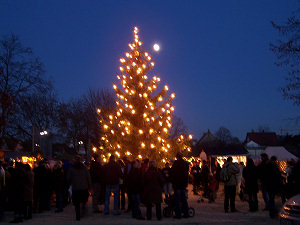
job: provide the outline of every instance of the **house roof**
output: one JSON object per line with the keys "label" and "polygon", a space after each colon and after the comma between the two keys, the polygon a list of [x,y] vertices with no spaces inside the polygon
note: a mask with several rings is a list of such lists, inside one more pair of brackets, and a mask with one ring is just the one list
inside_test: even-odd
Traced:
{"label": "house roof", "polygon": [[208,132],[203,134],[203,135],[200,139],[198,143],[198,144],[202,144],[206,143],[213,142],[217,141],[217,138],[211,133],[209,129],[208,128]]}
{"label": "house roof", "polygon": [[278,145],[278,141],[277,136],[275,132],[248,132],[247,134],[246,141],[247,143],[251,141],[252,141],[262,146],[274,146]]}
{"label": "house roof", "polygon": [[227,145],[227,146],[209,147],[205,148],[204,151],[205,151],[207,155],[216,156],[238,156],[247,155],[248,153],[248,151],[243,147],[245,146],[239,145]]}

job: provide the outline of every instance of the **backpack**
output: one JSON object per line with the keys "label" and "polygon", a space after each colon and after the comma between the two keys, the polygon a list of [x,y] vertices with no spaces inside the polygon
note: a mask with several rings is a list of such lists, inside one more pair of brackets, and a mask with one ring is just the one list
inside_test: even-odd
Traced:
{"label": "backpack", "polygon": [[229,181],[230,180],[230,176],[228,170],[228,166],[229,165],[225,166],[221,169],[220,176],[220,178],[224,183]]}

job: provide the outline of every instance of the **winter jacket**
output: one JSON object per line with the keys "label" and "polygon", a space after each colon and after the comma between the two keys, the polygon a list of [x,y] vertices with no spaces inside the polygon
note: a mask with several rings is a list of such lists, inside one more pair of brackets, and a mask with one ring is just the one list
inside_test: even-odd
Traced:
{"label": "winter jacket", "polygon": [[245,181],[245,192],[248,193],[257,193],[258,191],[258,172],[257,167],[253,166],[247,166],[243,169],[243,173],[242,175]]}
{"label": "winter jacket", "polygon": [[114,161],[109,161],[105,166],[105,181],[106,185],[114,185],[119,184],[119,179],[121,178],[122,174],[121,168],[119,164]]}
{"label": "winter jacket", "polygon": [[142,190],[142,172],[140,168],[134,168],[132,167],[127,177],[127,187],[128,193],[133,194],[141,194]]}
{"label": "winter jacket", "polygon": [[170,171],[172,184],[173,188],[181,190],[186,189],[188,182],[189,166],[188,162],[187,162],[182,159],[179,159],[174,162],[172,167]]}
{"label": "winter jacket", "polygon": [[65,186],[65,181],[64,172],[63,168],[57,168],[53,170],[53,180],[54,190],[57,192],[62,192],[64,190]]}
{"label": "winter jacket", "polygon": [[24,201],[33,201],[33,194],[34,178],[34,173],[31,171],[26,171],[25,174],[26,172],[26,177],[24,189]]}
{"label": "winter jacket", "polygon": [[237,184],[237,180],[236,176],[239,172],[240,170],[237,164],[233,164],[232,162],[228,162],[223,166],[227,167],[228,173],[228,174],[230,178],[226,183],[225,181],[225,186],[236,186]]}
{"label": "winter jacket", "polygon": [[90,167],[90,172],[91,180],[93,184],[98,183],[100,184],[103,183],[104,177],[103,178],[104,174],[104,173],[102,165],[100,163],[93,161],[92,160]]}
{"label": "winter jacket", "polygon": [[143,180],[144,192],[143,199],[145,204],[160,203],[162,202],[162,189],[164,181],[161,173],[158,169],[154,167],[150,167],[146,173],[145,172]]}
{"label": "winter jacket", "polygon": [[282,184],[282,178],[281,173],[278,166],[275,161],[271,161],[267,163],[266,173],[267,171],[266,183],[267,191],[270,192],[274,193],[278,193],[280,188]]}
{"label": "winter jacket", "polygon": [[72,186],[72,190],[85,190],[90,189],[91,185],[91,181],[90,174],[86,166],[82,163],[74,163],[69,170],[67,180],[68,178],[68,183]]}

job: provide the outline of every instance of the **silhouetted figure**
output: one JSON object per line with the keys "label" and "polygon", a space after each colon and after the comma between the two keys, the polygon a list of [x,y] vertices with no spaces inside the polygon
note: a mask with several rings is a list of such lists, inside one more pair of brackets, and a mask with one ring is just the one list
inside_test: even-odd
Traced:
{"label": "silhouetted figure", "polygon": [[134,218],[143,220],[144,218],[141,213],[140,206],[142,187],[142,174],[139,161],[140,160],[136,159],[132,162],[132,165],[129,173],[127,179],[127,188],[130,199],[131,198],[132,216]]}
{"label": "silhouetted figure", "polygon": [[263,198],[265,203],[265,207],[264,210],[269,210],[269,198],[267,190],[267,175],[268,177],[267,170],[267,165],[269,158],[268,160],[268,155],[264,153],[262,153],[261,156],[261,162],[258,166],[258,172],[259,178],[261,182],[261,187]]}
{"label": "silhouetted figure", "polygon": [[2,220],[4,211],[5,197],[5,171],[2,165],[4,164],[0,159],[0,223]]}
{"label": "silhouetted figure", "polygon": [[24,196],[24,219],[31,219],[32,217],[33,196],[34,177],[34,174],[29,164],[25,164],[24,167],[26,179],[25,178]]}
{"label": "silhouetted figure", "polygon": [[172,185],[171,181],[170,170],[171,168],[169,167],[169,163],[166,163],[164,169],[163,167],[162,172],[164,179],[164,190],[165,198],[170,198],[172,194]]}
{"label": "silhouetted figure", "polygon": [[279,193],[280,188],[282,184],[282,180],[281,173],[278,166],[276,162],[277,160],[278,159],[274,156],[273,155],[267,164],[267,171],[266,182],[267,190],[269,198],[269,214],[271,218],[275,218],[277,214],[277,210],[275,206],[275,195]]}
{"label": "silhouetted figure", "polygon": [[156,162],[154,161],[150,161],[149,164],[149,168],[147,172],[145,174],[143,179],[144,181],[144,197],[145,203],[147,207],[147,220],[151,220],[152,216],[152,204],[155,204],[156,208],[156,216],[158,220],[161,220],[161,205],[162,199],[163,181],[164,183],[163,178],[161,173],[156,167]]}
{"label": "silhouetted figure", "polygon": [[194,194],[197,195],[198,193],[198,191],[200,187],[201,174],[201,170],[199,164],[195,161],[194,160],[193,165],[191,168],[192,179],[193,189]]}
{"label": "silhouetted figure", "polygon": [[109,161],[105,166],[106,184],[105,203],[104,211],[105,215],[109,215],[109,203],[110,199],[111,191],[113,191],[114,197],[114,209],[113,211],[114,215],[120,215],[119,208],[118,210],[119,200],[119,180],[122,176],[122,172],[120,167],[115,161],[115,156],[111,154]]}
{"label": "silhouetted figure", "polygon": [[15,162],[15,168],[12,170],[11,175],[11,179],[12,185],[11,185],[13,196],[12,203],[13,201],[14,215],[14,219],[9,223],[16,223],[23,222],[24,210],[24,194],[26,179],[27,178],[24,170],[23,167],[22,163],[18,162]]}
{"label": "silhouetted figure", "polygon": [[125,210],[125,188],[124,179],[126,171],[125,169],[125,165],[123,161],[119,159],[117,162],[119,165],[121,169],[122,174],[119,180],[120,197],[119,202],[119,209],[124,210]]}
{"label": "silhouetted figure", "polygon": [[171,175],[172,185],[174,189],[175,200],[176,204],[175,211],[175,216],[174,218],[180,219],[182,216],[182,212],[184,213],[183,217],[189,217],[188,212],[188,206],[186,193],[186,189],[188,184],[188,180],[189,166],[188,162],[184,161],[182,157],[182,153],[178,152],[176,156],[176,160],[173,164],[173,165],[171,169]]}
{"label": "silhouetted figure", "polygon": [[101,164],[99,155],[94,155],[94,159],[95,160],[91,161],[90,167],[90,171],[92,186],[92,192],[93,190],[92,197],[92,202],[93,212],[95,213],[99,213],[101,212],[98,205],[103,204],[104,201],[103,201],[101,193],[102,193],[104,178],[104,169],[102,165]]}
{"label": "silhouetted figure", "polygon": [[293,197],[292,196],[300,193],[300,160],[298,160],[294,165],[289,176],[288,177],[288,183],[291,191],[290,191],[291,196],[289,197]]}
{"label": "silhouetted figure", "polygon": [[80,207],[82,208],[82,212],[84,215],[86,208],[85,210],[85,206],[88,200],[89,195],[89,191],[91,187],[91,181],[90,174],[87,168],[83,163],[81,158],[78,154],[77,156],[75,156],[74,162],[68,172],[68,182],[72,187],[72,201],[75,207],[76,219],[76,220],[80,220],[81,215],[81,211]]}
{"label": "silhouetted figure", "polygon": [[249,210],[253,212],[258,210],[258,201],[257,197],[258,189],[258,171],[252,159],[251,158],[247,158],[247,164],[245,168],[243,170],[243,177],[245,181],[245,192],[248,194],[249,198],[248,202],[249,204]]}
{"label": "silhouetted figure", "polygon": [[64,204],[63,203],[64,197],[65,181],[65,177],[64,172],[63,165],[62,161],[57,161],[53,169],[53,174],[54,190],[56,194],[56,208],[55,212],[58,213],[62,212]]}

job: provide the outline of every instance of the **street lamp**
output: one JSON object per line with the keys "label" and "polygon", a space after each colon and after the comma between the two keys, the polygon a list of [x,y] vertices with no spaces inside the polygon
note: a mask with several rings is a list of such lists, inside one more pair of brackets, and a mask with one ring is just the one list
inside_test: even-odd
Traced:
{"label": "street lamp", "polygon": [[47,131],[43,131],[39,133],[41,134],[39,135],[43,136],[48,134],[48,132]]}

